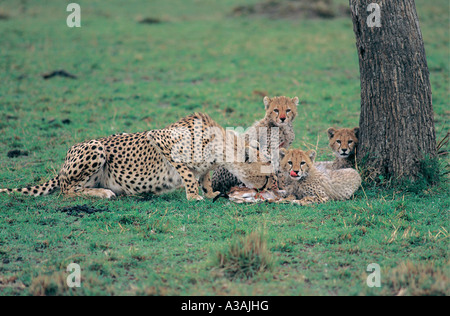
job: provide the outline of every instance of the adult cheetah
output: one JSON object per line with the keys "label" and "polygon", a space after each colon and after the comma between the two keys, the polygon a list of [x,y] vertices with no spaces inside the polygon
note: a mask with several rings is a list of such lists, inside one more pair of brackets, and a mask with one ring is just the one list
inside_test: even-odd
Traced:
{"label": "adult cheetah", "polygon": [[[275,181],[273,174],[267,173],[271,164],[258,161],[258,151],[244,143],[245,157],[239,161],[222,159],[230,152],[234,155],[240,149],[237,140],[227,147],[225,140],[236,137],[229,134],[206,114],[196,113],[179,120],[163,129],[131,134],[120,134],[81,143],[74,146],[68,151],[64,164],[56,177],[41,185],[16,189],[1,189],[0,192],[16,192],[33,196],[48,195],[59,187],[63,194],[71,196],[91,196],[103,198],[112,198],[118,195],[130,195],[144,193],[160,194],[185,185],[187,200],[201,200],[198,190],[199,182],[203,187],[206,197],[213,198],[219,193],[212,190],[209,172],[218,166],[223,166],[247,185],[251,187],[263,187]],[[249,155],[254,158],[249,160]]]}

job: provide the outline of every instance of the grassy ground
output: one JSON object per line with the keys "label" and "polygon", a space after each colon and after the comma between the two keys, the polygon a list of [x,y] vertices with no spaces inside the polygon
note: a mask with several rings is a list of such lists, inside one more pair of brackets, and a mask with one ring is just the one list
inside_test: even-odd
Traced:
{"label": "grassy ground", "polygon": [[[117,1],[79,1],[82,11],[82,28],[66,27],[67,11],[61,1],[20,2],[0,0],[0,187],[17,187],[45,182],[57,173],[70,146],[77,142],[120,132],[136,132],[161,127],[195,111],[205,111],[224,126],[247,126],[263,116],[262,95],[300,96],[301,104],[294,126],[297,136],[294,146],[319,149],[319,160],[330,159],[325,130],[330,126],[357,126],[359,117],[359,71],[351,20],[347,18],[327,20],[272,20],[262,17],[232,17],[230,11],[245,1],[172,0],[168,1],[129,1],[126,6]],[[224,200],[187,203],[182,189],[160,197],[123,197],[113,201],[64,197],[57,194],[47,197],[0,196],[0,295],[81,294],[132,295],[136,294],[173,295],[393,295],[449,294],[449,216],[450,202],[448,181],[438,186],[412,193],[397,189],[382,190],[367,187],[357,193],[353,200],[306,207],[283,205],[237,206]],[[431,75],[437,135],[442,140],[449,128],[449,5],[447,0],[432,1],[418,0],[417,4]],[[82,275],[82,288],[70,289],[65,285],[66,268],[70,262],[79,263]],[[366,286],[367,265],[377,262],[381,268],[381,289]],[[245,262],[234,261],[236,245],[258,245],[256,253],[242,255]],[[43,81],[41,74],[61,68],[78,77],[74,79],[57,77]],[[101,210],[92,214],[63,212],[61,208],[78,206]],[[161,19],[163,23],[145,24],[137,21],[149,17]],[[11,158],[6,154],[12,150],[28,155]],[[253,271],[249,274],[228,273],[237,265],[237,271]],[[261,258],[267,261],[267,265],[260,265]]]}

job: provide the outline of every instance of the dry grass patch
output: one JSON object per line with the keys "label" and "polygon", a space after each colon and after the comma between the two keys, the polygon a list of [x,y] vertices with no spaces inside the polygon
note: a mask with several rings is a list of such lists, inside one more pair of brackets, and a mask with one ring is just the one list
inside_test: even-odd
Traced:
{"label": "dry grass patch", "polygon": [[415,263],[408,261],[400,264],[395,268],[389,271],[388,272],[386,280],[387,286],[389,293],[384,294],[402,296],[448,296],[450,292],[449,264],[444,268],[436,268],[433,263]]}
{"label": "dry grass patch", "polygon": [[260,272],[272,269],[274,261],[271,253],[267,247],[267,242],[264,234],[257,232],[252,232],[252,233],[244,237],[235,238],[224,248],[216,252],[214,260],[214,265],[220,269],[224,274],[233,279],[238,278],[251,278]]}

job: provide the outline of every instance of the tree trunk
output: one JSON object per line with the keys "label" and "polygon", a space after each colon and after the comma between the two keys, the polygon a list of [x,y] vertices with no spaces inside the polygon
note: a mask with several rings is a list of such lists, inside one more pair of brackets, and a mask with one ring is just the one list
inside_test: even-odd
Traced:
{"label": "tree trunk", "polygon": [[377,179],[381,176],[397,179],[417,179],[421,171],[421,162],[427,157],[432,158],[436,156],[436,141],[432,103],[431,88],[423,40],[415,7],[414,0],[349,0],[352,13],[352,17],[360,68],[361,94],[360,135],[359,134],[358,161],[369,171],[371,179]]}

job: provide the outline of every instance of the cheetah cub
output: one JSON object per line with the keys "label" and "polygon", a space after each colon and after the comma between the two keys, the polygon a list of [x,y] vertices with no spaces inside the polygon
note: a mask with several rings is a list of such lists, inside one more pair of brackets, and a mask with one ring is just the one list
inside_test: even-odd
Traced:
{"label": "cheetah cub", "polygon": [[289,200],[296,204],[305,205],[313,203],[323,203],[329,200],[345,200],[351,198],[361,184],[361,177],[355,169],[348,168],[336,170],[321,171],[316,168],[314,164],[314,160],[316,156],[316,152],[313,149],[306,152],[299,149],[290,149],[292,150],[280,149],[280,155],[282,158],[280,166],[280,176],[283,177],[284,189]]}
{"label": "cheetah cub", "polygon": [[[297,107],[299,103],[298,97],[291,98],[283,96],[269,98],[267,95],[263,100],[265,108],[265,117],[261,120],[254,123],[245,133],[240,136],[244,138],[250,143],[256,140],[259,144],[260,151],[264,152],[266,156],[270,157],[273,149],[284,148],[288,148],[294,140],[295,136],[292,123],[297,115]],[[214,172],[212,178],[212,186],[214,191],[218,191],[226,193],[234,186],[242,186],[242,182],[235,176],[222,167],[218,167]],[[271,142],[276,137],[272,135],[273,128],[278,128],[278,139],[275,144]]]}
{"label": "cheetah cub", "polygon": [[359,134],[359,126],[352,129],[346,128],[337,129],[330,127],[327,131],[328,136],[329,140],[329,145],[333,152],[335,156],[335,161],[330,161],[316,162],[315,164],[317,169],[324,170],[334,170],[346,168],[354,168]]}

